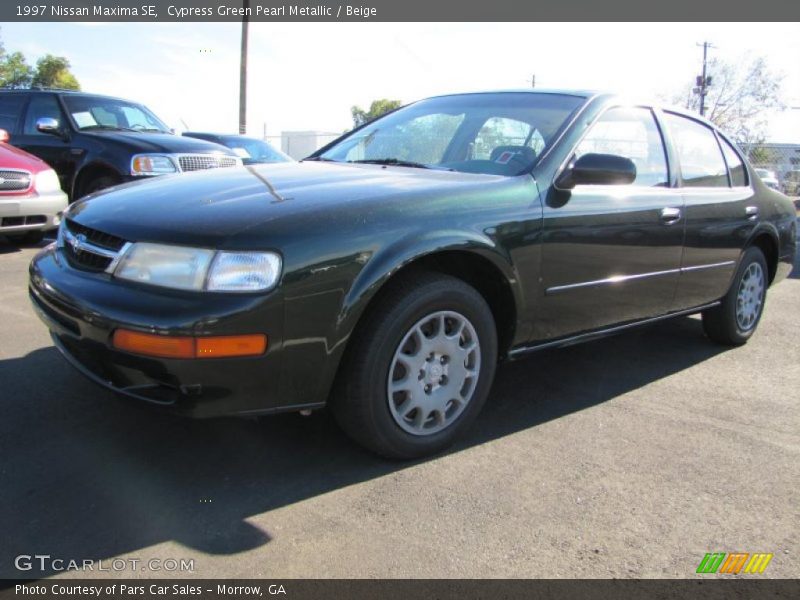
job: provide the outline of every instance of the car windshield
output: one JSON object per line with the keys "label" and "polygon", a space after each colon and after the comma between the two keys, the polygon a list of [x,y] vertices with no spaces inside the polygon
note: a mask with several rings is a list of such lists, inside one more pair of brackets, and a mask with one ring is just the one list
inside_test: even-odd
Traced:
{"label": "car windshield", "polygon": [[315,158],[317,160],[358,163],[388,164],[421,168],[443,169],[462,172],[514,176],[529,170],[572,114],[586,99],[565,94],[509,92],[455,95],[424,100],[400,109],[381,118],[352,133]]}
{"label": "car windshield", "polygon": [[274,148],[268,143],[258,139],[232,135],[230,136],[221,136],[220,141],[226,146],[232,149],[236,154],[242,158],[244,164],[251,164],[277,162],[285,162],[293,160],[289,156]]}
{"label": "car windshield", "polygon": [[128,130],[144,132],[151,132],[170,133],[170,129],[143,105],[123,100],[99,96],[65,95],[64,102],[76,126],[81,130]]}

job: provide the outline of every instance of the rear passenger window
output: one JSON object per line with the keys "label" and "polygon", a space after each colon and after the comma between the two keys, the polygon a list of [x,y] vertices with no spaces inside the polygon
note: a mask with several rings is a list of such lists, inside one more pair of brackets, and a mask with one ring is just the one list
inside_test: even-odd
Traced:
{"label": "rear passenger window", "polygon": [[11,134],[15,133],[21,117],[21,113],[25,98],[24,94],[9,93],[0,95],[0,128],[5,130]]}
{"label": "rear passenger window", "polygon": [[632,184],[640,186],[668,186],[668,170],[666,157],[661,135],[652,112],[645,108],[636,108],[618,107],[609,110],[601,116],[577,147],[575,152],[577,157],[590,153],[612,154],[628,158],[636,164],[636,178]]}
{"label": "rear passenger window", "polygon": [[746,186],[747,182],[744,165],[738,154],[726,140],[721,139],[724,156],[727,164],[732,186],[736,187],[741,186]]}
{"label": "rear passenger window", "polygon": [[684,187],[729,187],[726,164],[715,135],[711,129],[700,123],[691,119],[671,113],[665,113],[665,119],[678,153],[681,174]]}

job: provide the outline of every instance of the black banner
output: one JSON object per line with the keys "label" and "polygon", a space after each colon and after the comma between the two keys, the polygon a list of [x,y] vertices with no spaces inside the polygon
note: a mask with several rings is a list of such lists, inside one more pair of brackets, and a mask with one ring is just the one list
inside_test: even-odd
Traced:
{"label": "black banner", "polygon": [[584,21],[597,22],[630,21],[800,21],[800,3],[796,0],[761,0],[757,3],[684,0],[672,0],[668,2],[643,2],[639,0],[433,0],[355,0],[349,4],[338,1],[322,0],[295,3],[269,0],[4,0],[0,4],[0,21],[44,22],[48,21],[101,22],[188,22],[239,21],[246,17],[252,21],[331,21],[386,21],[455,22]]}
{"label": "black banner", "polygon": [[713,578],[686,580],[378,580],[88,580],[57,579],[23,582],[7,580],[1,582],[0,600],[31,598],[51,600],[67,600],[92,598],[153,600],[168,598],[176,600],[193,599],[214,600],[224,598],[284,598],[294,600],[328,599],[345,600],[408,600],[412,598],[423,598],[427,600],[494,600],[563,598],[609,600],[647,598],[677,599],[701,597],[705,600],[727,599],[800,598],[800,580],[748,579]]}

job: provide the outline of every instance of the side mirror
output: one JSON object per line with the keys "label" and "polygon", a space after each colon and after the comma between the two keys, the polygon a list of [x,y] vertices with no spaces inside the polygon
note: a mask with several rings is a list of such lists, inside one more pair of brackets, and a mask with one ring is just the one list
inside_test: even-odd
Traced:
{"label": "side mirror", "polygon": [[59,126],[59,122],[57,119],[49,117],[43,117],[36,120],[35,126],[37,131],[41,133],[56,135],[61,135]]}
{"label": "side mirror", "polygon": [[10,138],[10,136],[8,132],[4,129],[0,129],[0,143],[5,143],[9,142]]}
{"label": "side mirror", "polygon": [[633,161],[625,157],[609,154],[589,153],[580,157],[559,176],[555,183],[557,188],[563,190],[569,190],[578,185],[613,185],[630,184],[636,179],[637,171]]}

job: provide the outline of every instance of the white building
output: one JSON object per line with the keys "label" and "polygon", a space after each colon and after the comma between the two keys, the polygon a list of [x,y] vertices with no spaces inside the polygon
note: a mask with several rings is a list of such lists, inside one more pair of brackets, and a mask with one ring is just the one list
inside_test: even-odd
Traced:
{"label": "white building", "polygon": [[337,133],[313,131],[283,131],[281,134],[281,150],[296,160],[301,160],[335,139],[342,134]]}

